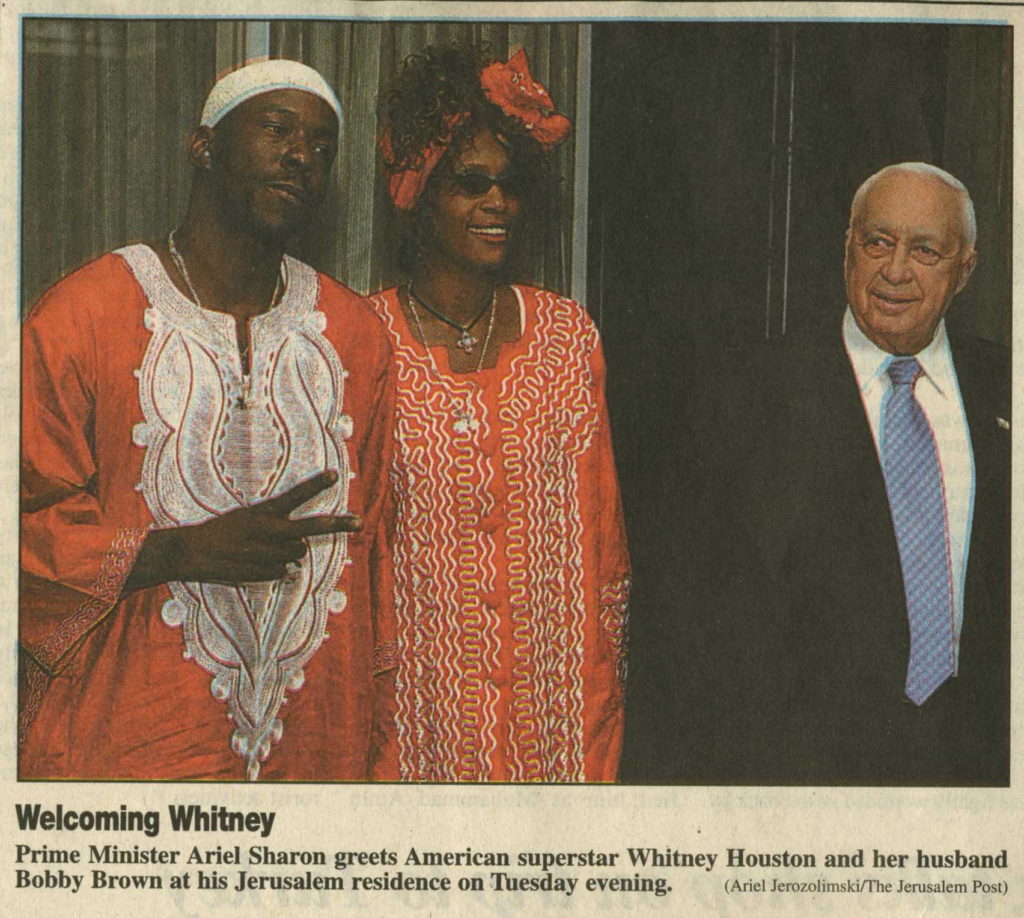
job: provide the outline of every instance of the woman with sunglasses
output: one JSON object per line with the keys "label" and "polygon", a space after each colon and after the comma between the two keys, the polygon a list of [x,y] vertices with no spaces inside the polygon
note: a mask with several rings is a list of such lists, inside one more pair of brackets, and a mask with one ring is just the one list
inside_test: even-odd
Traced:
{"label": "woman with sunglasses", "polygon": [[492,61],[473,48],[438,47],[410,57],[383,99],[381,149],[401,236],[408,281],[371,299],[392,337],[398,370],[397,453],[392,475],[400,501],[394,547],[398,620],[396,738],[393,757],[377,777],[421,781],[612,781],[616,777],[622,732],[622,690],[628,563],[603,390],[604,367],[597,331],[581,305],[550,291],[501,282],[528,192],[539,185],[546,156],[571,130],[542,86],[531,78],[523,51],[506,62]]}

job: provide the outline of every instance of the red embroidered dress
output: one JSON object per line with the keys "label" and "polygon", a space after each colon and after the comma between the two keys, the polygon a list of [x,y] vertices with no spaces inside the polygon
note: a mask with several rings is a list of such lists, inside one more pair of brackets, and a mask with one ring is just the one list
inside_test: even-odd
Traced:
{"label": "red embroidered dress", "polygon": [[[390,513],[387,482],[392,414],[390,349],[381,325],[355,294],[292,258],[285,261],[287,284],[279,306],[251,320],[252,376],[243,378],[231,316],[197,308],[172,285],[153,250],[139,244],[99,258],[50,289],[28,317],[23,332],[23,433],[20,626],[22,657],[19,730],[20,777],[365,779],[375,758],[386,755],[393,659],[392,582],[382,529]],[[339,470],[339,482],[299,509],[301,514],[351,510],[365,516],[362,534],[313,538],[295,580],[231,585],[174,582],[118,598],[147,529],[189,524],[273,496],[325,468]]]}
{"label": "red embroidered dress", "polygon": [[450,374],[445,347],[433,347],[434,366],[408,328],[394,289],[370,299],[390,331],[397,365],[398,421],[393,475],[399,495],[394,554],[398,627],[397,719],[398,775],[379,775],[417,781],[612,781],[616,776],[623,726],[623,644],[628,578],[628,561],[603,390],[604,366],[597,331],[581,305],[547,291],[515,286],[523,332],[518,341],[503,344],[496,367],[478,373]]}

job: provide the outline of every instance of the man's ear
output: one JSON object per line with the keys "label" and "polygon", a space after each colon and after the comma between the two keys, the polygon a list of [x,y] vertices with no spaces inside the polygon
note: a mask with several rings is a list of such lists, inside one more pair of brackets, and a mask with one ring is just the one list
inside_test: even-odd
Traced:
{"label": "man's ear", "polygon": [[212,169],[212,152],[213,130],[206,126],[200,126],[193,131],[189,141],[189,161],[192,166],[206,170]]}
{"label": "man's ear", "polygon": [[976,249],[972,248],[970,253],[964,256],[961,261],[960,273],[955,292],[957,294],[963,290],[967,283],[976,265],[978,256]]}

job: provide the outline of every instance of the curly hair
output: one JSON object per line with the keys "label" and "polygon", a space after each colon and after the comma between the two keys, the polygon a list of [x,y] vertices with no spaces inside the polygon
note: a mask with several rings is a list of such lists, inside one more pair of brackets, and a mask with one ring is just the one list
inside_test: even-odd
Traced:
{"label": "curly hair", "polygon": [[485,96],[480,80],[482,70],[495,60],[487,45],[441,45],[428,47],[406,58],[402,67],[382,95],[379,116],[382,132],[388,135],[389,149],[382,153],[386,172],[392,173],[422,166],[424,151],[433,143],[447,145],[447,152],[432,175],[423,196],[410,212],[395,214],[399,264],[405,270],[411,270],[421,246],[424,231],[423,204],[438,177],[445,173],[450,162],[462,154],[480,127],[488,128],[503,142],[530,198],[530,191],[539,189],[545,178],[547,156],[539,143],[519,120],[508,116]]}

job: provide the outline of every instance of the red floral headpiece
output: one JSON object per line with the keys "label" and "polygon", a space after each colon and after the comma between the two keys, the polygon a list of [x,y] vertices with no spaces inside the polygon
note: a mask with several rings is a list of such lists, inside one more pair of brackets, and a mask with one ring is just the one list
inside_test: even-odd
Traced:
{"label": "red floral headpiece", "polygon": [[[505,115],[519,122],[537,141],[546,153],[566,138],[572,129],[570,119],[554,112],[554,105],[545,87],[530,75],[525,51],[521,49],[506,62],[495,62],[485,67],[481,74],[481,86],[487,99],[501,109]],[[421,152],[415,164],[403,169],[391,172],[389,179],[389,194],[398,210],[411,210],[420,198],[432,173],[450,146],[455,130],[470,117],[469,111],[446,116],[444,137],[433,141]],[[393,154],[390,130],[385,130],[380,140],[380,148],[386,164],[392,162]]]}
{"label": "red floral headpiece", "polygon": [[571,130],[571,122],[565,116],[555,113],[553,102],[545,87],[530,74],[525,51],[521,49],[506,62],[495,62],[486,67],[481,74],[481,85],[488,99],[502,109],[505,114],[521,122],[527,131],[532,133],[546,153],[564,140]]}

